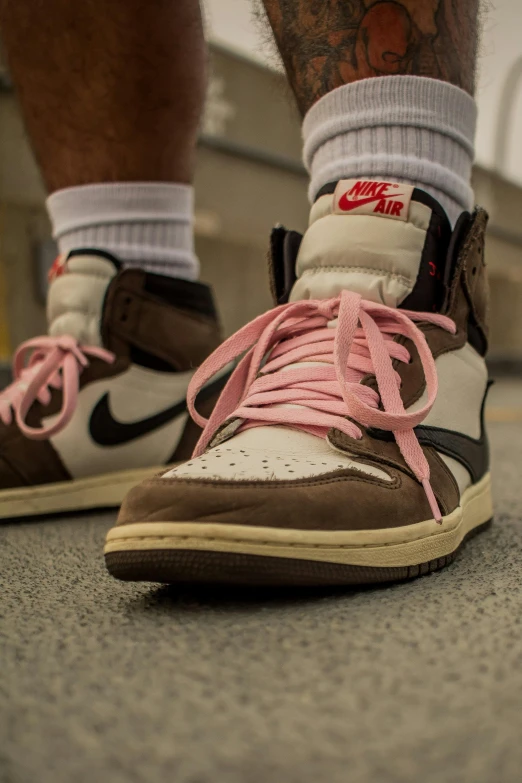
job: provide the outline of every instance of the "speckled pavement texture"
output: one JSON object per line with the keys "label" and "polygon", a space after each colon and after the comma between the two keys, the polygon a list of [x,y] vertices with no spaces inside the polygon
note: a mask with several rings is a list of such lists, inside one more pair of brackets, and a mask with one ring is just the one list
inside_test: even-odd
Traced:
{"label": "speckled pavement texture", "polygon": [[444,571],[406,584],[375,589],[275,594],[183,590],[117,583],[105,573],[100,550],[112,517],[108,515],[1,526],[0,534],[0,783],[353,783],[520,783],[522,776],[522,423],[510,410],[522,407],[522,383],[500,385],[493,394],[491,432],[495,462],[496,523],[489,531],[471,541],[457,562]]}

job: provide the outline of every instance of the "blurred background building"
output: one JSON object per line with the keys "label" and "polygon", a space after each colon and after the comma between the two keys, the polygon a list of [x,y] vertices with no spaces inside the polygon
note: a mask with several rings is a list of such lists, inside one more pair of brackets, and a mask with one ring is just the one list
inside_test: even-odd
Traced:
{"label": "blurred background building", "polygon": [[[227,335],[271,305],[266,270],[266,256],[270,227],[278,222],[302,231],[307,221],[306,176],[301,161],[300,123],[282,73],[267,64],[267,54],[257,50],[251,38],[241,32],[241,21],[250,4],[240,0],[242,12],[229,24],[230,40],[211,45],[211,73],[206,111],[200,137],[196,182],[196,244],[202,267],[202,279],[214,285]],[[46,272],[56,253],[44,208],[45,192],[24,131],[7,70],[0,53],[0,366],[7,375],[12,350],[23,340],[45,331],[45,308]],[[491,217],[487,252],[492,288],[492,359],[495,364],[522,369],[522,157],[520,174],[510,175],[508,153],[510,125],[518,123],[518,95],[522,93],[522,69],[517,63],[522,52],[521,43],[500,83],[507,85],[499,98],[498,111],[507,115],[504,124],[497,122],[504,136],[502,175],[495,170],[495,161],[484,154],[473,172],[477,201],[488,209]],[[239,5],[236,0],[221,0],[219,19],[223,22],[223,12]],[[246,43],[244,53],[237,52],[238,29]],[[217,3],[209,0],[210,16],[216,16]]]}

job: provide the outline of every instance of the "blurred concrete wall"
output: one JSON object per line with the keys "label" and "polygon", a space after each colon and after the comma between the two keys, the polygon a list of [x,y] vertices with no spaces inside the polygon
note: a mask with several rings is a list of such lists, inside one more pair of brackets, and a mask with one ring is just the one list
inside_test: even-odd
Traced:
{"label": "blurred concrete wall", "polygon": [[[207,106],[201,134],[196,179],[196,244],[202,267],[202,278],[215,287],[227,335],[271,305],[266,270],[266,254],[270,227],[278,222],[302,231],[307,220],[306,177],[301,164],[300,124],[282,76],[216,47],[211,48],[212,69]],[[46,329],[38,250],[49,238],[49,228],[44,209],[45,192],[27,141],[13,92],[0,87],[0,361],[5,361],[13,348],[22,340]],[[502,359],[522,359],[522,190],[481,168],[473,173],[478,202],[490,210],[491,222],[487,254],[492,284],[492,354]]]}

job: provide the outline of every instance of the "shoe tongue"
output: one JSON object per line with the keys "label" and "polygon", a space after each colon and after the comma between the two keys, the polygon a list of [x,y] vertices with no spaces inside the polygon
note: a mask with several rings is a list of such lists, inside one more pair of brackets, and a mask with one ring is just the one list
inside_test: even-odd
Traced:
{"label": "shoe tongue", "polygon": [[102,346],[101,327],[103,305],[108,286],[119,270],[120,265],[116,258],[103,251],[90,249],[72,251],[67,255],[58,256],[50,270],[47,309],[48,333],[54,337],[66,335],[73,337],[82,344],[97,346]]}
{"label": "shoe tongue", "polygon": [[296,278],[290,296],[291,301],[310,298],[331,298],[345,289],[359,293],[364,299],[394,307],[421,310],[440,309],[444,292],[444,267],[452,229],[445,212],[435,199],[420,190],[406,184],[351,179],[329,184],[323,188],[311,210],[309,227],[302,240],[296,262]]}

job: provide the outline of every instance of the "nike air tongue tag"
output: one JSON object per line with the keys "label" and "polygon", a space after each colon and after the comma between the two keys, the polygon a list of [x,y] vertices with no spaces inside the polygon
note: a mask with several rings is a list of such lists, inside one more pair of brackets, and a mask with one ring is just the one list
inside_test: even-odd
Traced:
{"label": "nike air tongue tag", "polygon": [[380,181],[350,179],[348,180],[340,180],[337,184],[334,194],[332,213],[338,215],[369,215],[389,218],[395,220],[408,221],[411,200],[413,195],[414,187],[410,185]]}

